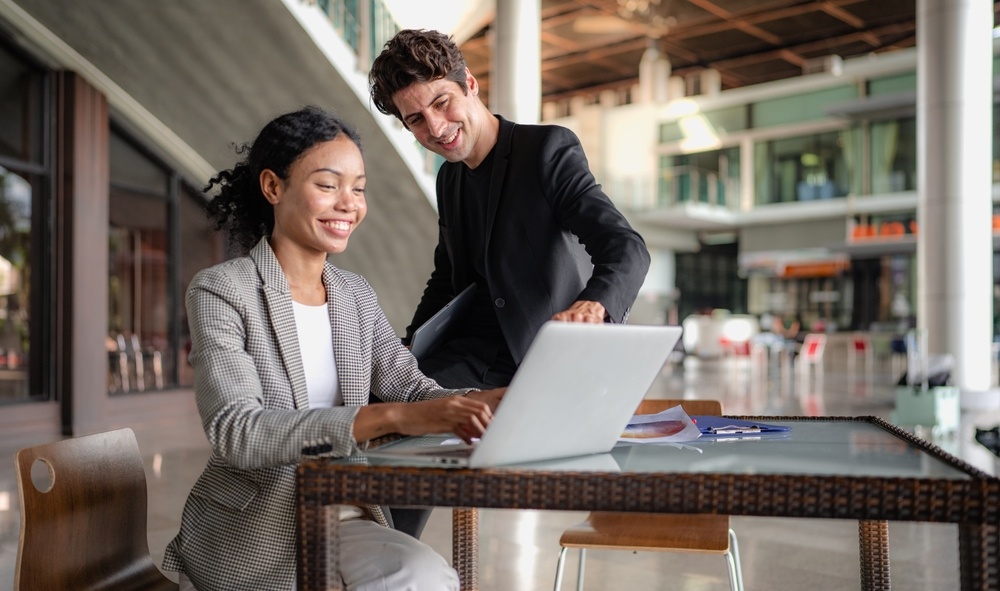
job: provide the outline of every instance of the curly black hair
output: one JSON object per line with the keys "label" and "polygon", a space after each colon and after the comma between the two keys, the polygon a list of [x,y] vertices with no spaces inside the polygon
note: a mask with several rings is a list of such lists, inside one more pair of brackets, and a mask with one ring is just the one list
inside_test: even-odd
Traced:
{"label": "curly black hair", "polygon": [[369,86],[373,103],[380,112],[402,118],[392,99],[397,92],[416,82],[428,82],[443,78],[456,82],[467,93],[465,59],[452,38],[439,32],[420,29],[406,29],[400,31],[386,43],[383,50],[373,63],[369,73]]}
{"label": "curly black hair", "polygon": [[236,251],[245,254],[264,236],[270,235],[274,227],[273,207],[262,194],[259,178],[263,170],[271,170],[282,179],[287,179],[289,168],[304,153],[317,144],[332,140],[343,133],[361,149],[360,137],[355,129],[336,116],[316,106],[308,106],[299,110],[279,116],[265,125],[254,141],[236,147],[236,153],[246,156],[231,169],[219,171],[202,190],[207,193],[217,186],[220,190],[207,206],[208,215],[215,223],[215,230],[225,230],[230,244]]}

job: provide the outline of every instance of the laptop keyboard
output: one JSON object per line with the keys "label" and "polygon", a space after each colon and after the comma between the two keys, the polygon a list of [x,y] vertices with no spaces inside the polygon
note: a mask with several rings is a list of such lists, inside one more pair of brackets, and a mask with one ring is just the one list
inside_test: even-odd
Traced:
{"label": "laptop keyboard", "polygon": [[420,450],[417,455],[427,456],[448,457],[464,458],[469,456],[473,450],[473,448],[443,449],[432,449]]}

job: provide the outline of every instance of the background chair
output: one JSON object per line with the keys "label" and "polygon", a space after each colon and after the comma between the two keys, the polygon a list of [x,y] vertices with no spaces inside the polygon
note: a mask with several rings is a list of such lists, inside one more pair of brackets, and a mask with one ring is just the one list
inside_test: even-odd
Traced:
{"label": "background chair", "polygon": [[[569,548],[580,548],[577,590],[583,590],[586,552],[587,548],[607,550],[695,552],[722,554],[726,557],[731,591],[742,591],[743,587],[736,534],[730,527],[730,517],[726,515],[698,514],[666,514],[591,512],[585,521],[566,530],[560,538],[561,549],[558,561],[554,590],[561,589],[566,553]],[[688,415],[722,415],[722,403],[715,400],[691,400],[645,399],[636,410],[641,414],[653,414],[680,404]]]}
{"label": "background chair", "polygon": [[149,554],[147,536],[147,503],[145,474],[138,446],[132,429],[122,429],[23,449],[16,454],[15,464],[21,507],[21,525],[14,587],[16,591],[50,591],[62,589],[113,590],[177,590],[178,586],[160,572]]}
{"label": "background chair", "polygon": [[723,353],[722,359],[727,366],[732,378],[737,380],[745,373],[743,368],[747,369],[752,380],[766,379],[768,367],[768,350],[765,344],[751,340],[731,341],[722,338],[720,341]]}
{"label": "background chair", "polygon": [[873,343],[871,337],[868,333],[860,332],[856,332],[852,334],[848,343],[847,356],[848,375],[853,378],[857,371],[859,358],[863,360],[865,375],[870,380],[873,376],[875,359]]}
{"label": "background chair", "polygon": [[820,333],[810,333],[805,336],[799,352],[797,363],[801,379],[808,379],[810,376],[810,368],[815,368],[815,374],[821,377],[823,373],[823,358],[826,342],[826,334]]}

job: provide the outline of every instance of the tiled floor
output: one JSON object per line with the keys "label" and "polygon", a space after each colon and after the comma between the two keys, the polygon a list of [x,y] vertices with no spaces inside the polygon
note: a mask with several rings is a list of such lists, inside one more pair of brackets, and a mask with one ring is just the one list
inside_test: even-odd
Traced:
{"label": "tiled floor", "polygon": [[[682,365],[668,365],[651,390],[650,397],[721,398],[728,414],[801,415],[874,415],[889,419],[894,402],[887,362],[870,379],[845,373],[846,361],[829,350],[821,379],[811,379],[807,387],[772,370],[770,379],[742,367],[734,369],[722,361],[689,358]],[[859,571],[857,523],[850,521],[733,517],[732,526],[738,535],[745,589],[838,590],[857,588]],[[562,530],[584,518],[583,513],[488,510],[481,513],[480,576],[482,591],[551,589]],[[149,492],[149,547],[158,563],[177,528],[184,498],[207,458],[207,444],[198,424],[136,429],[145,460]],[[587,563],[587,588],[604,590],[649,588],[696,591],[729,589],[723,557],[697,554],[667,554],[589,551]],[[890,523],[892,585],[908,591],[937,591],[957,588],[957,528],[953,525]],[[18,445],[0,439],[0,478],[0,588],[13,584],[19,526],[19,512],[12,458]],[[987,473],[1000,474],[1000,461],[971,437],[975,426],[991,427],[1000,422],[1000,410],[964,412],[959,435],[934,441]],[[445,556],[450,556],[450,512],[436,509],[423,538]],[[564,589],[575,588],[577,558],[574,552],[567,562]]]}

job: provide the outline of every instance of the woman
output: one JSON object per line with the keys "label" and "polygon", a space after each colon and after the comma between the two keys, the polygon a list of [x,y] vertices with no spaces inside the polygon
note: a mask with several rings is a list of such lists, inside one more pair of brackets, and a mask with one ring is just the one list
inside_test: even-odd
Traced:
{"label": "woman", "polygon": [[[238,150],[246,159],[212,179],[206,190],[218,185],[219,192],[209,205],[209,213],[247,255],[202,271],[192,280],[187,296],[197,405],[213,452],[185,505],[179,534],[166,549],[164,568],[181,571],[181,588],[261,590],[294,589],[296,568],[294,508],[295,466],[306,451],[346,457],[372,438],[388,433],[419,434],[452,431],[468,441],[484,432],[503,391],[444,390],[420,373],[412,356],[401,344],[377,304],[375,293],[363,278],[330,265],[326,256],[345,251],[350,235],[366,215],[365,172],[357,134],[343,122],[318,108],[310,107],[278,117],[265,126],[253,143]],[[376,507],[341,508],[341,569],[347,589],[458,589],[456,572],[428,546],[388,527],[383,513]],[[369,391],[388,403],[367,406]]]}

